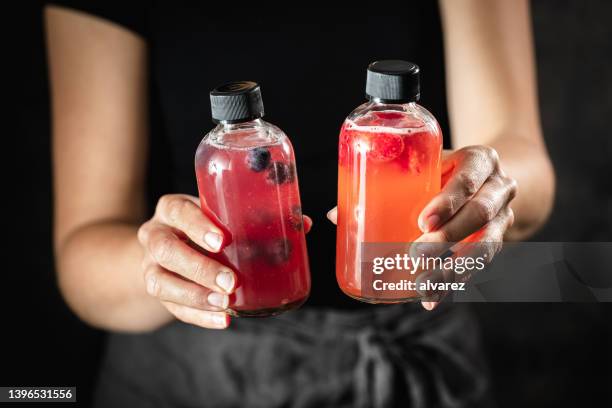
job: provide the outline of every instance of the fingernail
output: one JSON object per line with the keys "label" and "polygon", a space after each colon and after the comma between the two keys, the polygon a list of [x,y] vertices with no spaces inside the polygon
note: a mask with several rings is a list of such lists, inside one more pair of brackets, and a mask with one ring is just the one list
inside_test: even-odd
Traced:
{"label": "fingernail", "polygon": [[224,314],[215,314],[213,315],[212,316],[212,320],[215,325],[219,327],[226,327],[228,324],[228,316]]}
{"label": "fingernail", "polygon": [[157,282],[155,278],[156,277],[148,277],[146,281],[146,289],[148,293],[149,294],[154,296],[155,295]]}
{"label": "fingernail", "polygon": [[223,271],[219,273],[218,273],[216,277],[216,284],[228,293],[232,291],[235,282],[233,273],[228,271]]}
{"label": "fingernail", "polygon": [[335,211],[335,209],[332,209],[328,211],[327,215],[326,215],[329,220],[333,222],[334,222],[336,217],[333,217],[332,215]]}
{"label": "fingernail", "polygon": [[419,226],[423,232],[426,233],[433,231],[438,225],[440,218],[438,215],[434,214],[426,218],[424,225]]}
{"label": "fingernail", "polygon": [[425,309],[429,311],[433,310],[435,308],[436,304],[435,302],[429,302],[423,301],[422,304],[424,308]]}
{"label": "fingernail", "polygon": [[204,240],[209,247],[214,251],[218,251],[220,248],[222,243],[223,237],[217,233],[213,232],[207,232],[204,236]]}
{"label": "fingernail", "polygon": [[211,292],[208,296],[207,300],[210,305],[225,309],[228,306],[229,300],[228,296],[215,292]]}

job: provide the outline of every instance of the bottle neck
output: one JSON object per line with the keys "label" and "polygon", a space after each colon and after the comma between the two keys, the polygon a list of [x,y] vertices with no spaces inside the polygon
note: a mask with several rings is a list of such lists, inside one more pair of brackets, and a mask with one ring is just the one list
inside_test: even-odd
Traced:
{"label": "bottle neck", "polygon": [[239,122],[234,122],[220,121],[218,124],[219,127],[226,131],[237,130],[248,129],[258,127],[263,125],[263,120],[260,118],[253,119]]}
{"label": "bottle neck", "polygon": [[365,106],[367,110],[389,110],[406,111],[410,111],[414,110],[417,105],[416,101],[405,102],[389,101],[385,101],[378,99],[373,99],[373,98],[368,101]]}
{"label": "bottle neck", "polygon": [[281,132],[262,119],[258,118],[247,121],[238,123],[219,123],[209,134],[209,140],[214,144],[238,148],[247,148],[256,147],[262,145],[266,145],[277,142]]}
{"label": "bottle neck", "polygon": [[380,98],[370,97],[368,99],[370,104],[381,105],[414,105],[418,102],[418,98],[416,98],[412,100],[400,101],[388,100]]}

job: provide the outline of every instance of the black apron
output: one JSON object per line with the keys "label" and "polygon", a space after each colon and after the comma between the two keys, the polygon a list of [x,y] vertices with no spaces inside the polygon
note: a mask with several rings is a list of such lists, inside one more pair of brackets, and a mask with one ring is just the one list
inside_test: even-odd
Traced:
{"label": "black apron", "polygon": [[370,308],[357,311],[326,311],[308,308],[267,319],[234,319],[229,329],[223,331],[207,330],[180,323],[174,323],[154,333],[146,335],[112,335],[107,352],[95,400],[95,407],[259,407],[264,408],[287,407],[304,408],[343,407],[416,407],[420,408],[489,406],[487,399],[487,378],[481,361],[477,327],[463,305],[442,305],[433,312],[423,311],[418,303]]}

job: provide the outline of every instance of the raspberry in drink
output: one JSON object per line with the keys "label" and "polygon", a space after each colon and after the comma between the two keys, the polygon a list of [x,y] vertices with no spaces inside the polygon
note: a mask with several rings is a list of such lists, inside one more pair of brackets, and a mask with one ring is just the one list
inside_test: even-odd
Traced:
{"label": "raspberry in drink", "polygon": [[338,216],[336,276],[340,287],[348,295],[359,300],[375,303],[401,302],[419,298],[415,290],[404,290],[391,293],[376,293],[365,283],[367,274],[372,272],[364,267],[364,248],[375,249],[377,244],[392,243],[411,243],[422,234],[417,223],[418,216],[423,208],[440,189],[441,179],[441,156],[442,136],[438,123],[428,111],[416,103],[419,96],[419,68],[414,64],[402,61],[379,61],[369,65],[366,91],[369,101],[359,107],[348,116],[341,129],[339,148]]}
{"label": "raspberry in drink", "polygon": [[264,316],[276,314],[300,306],[310,293],[310,277],[294,154],[290,141],[279,128],[262,120],[263,107],[259,85],[252,82],[234,82],[220,87],[211,92],[213,119],[218,125],[205,136],[197,150],[195,164],[202,211],[224,231],[227,243],[220,254],[207,254],[233,269],[238,279],[236,291],[231,297],[229,313],[238,316]]}

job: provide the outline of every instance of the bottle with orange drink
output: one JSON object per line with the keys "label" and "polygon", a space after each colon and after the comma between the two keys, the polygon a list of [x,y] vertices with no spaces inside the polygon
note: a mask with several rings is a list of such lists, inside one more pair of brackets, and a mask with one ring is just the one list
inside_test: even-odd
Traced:
{"label": "bottle with orange drink", "polygon": [[372,303],[393,303],[419,299],[418,293],[410,289],[393,294],[377,294],[362,285],[364,278],[364,249],[368,245],[412,242],[422,234],[417,223],[418,215],[431,198],[440,191],[442,135],[439,125],[431,113],[417,103],[419,99],[419,67],[413,63],[397,60],[384,60],[370,64],[367,72],[366,95],[369,100],[354,110],[347,118],[342,126],[339,139],[337,242],[336,276],[340,287],[347,295],[359,300]]}

